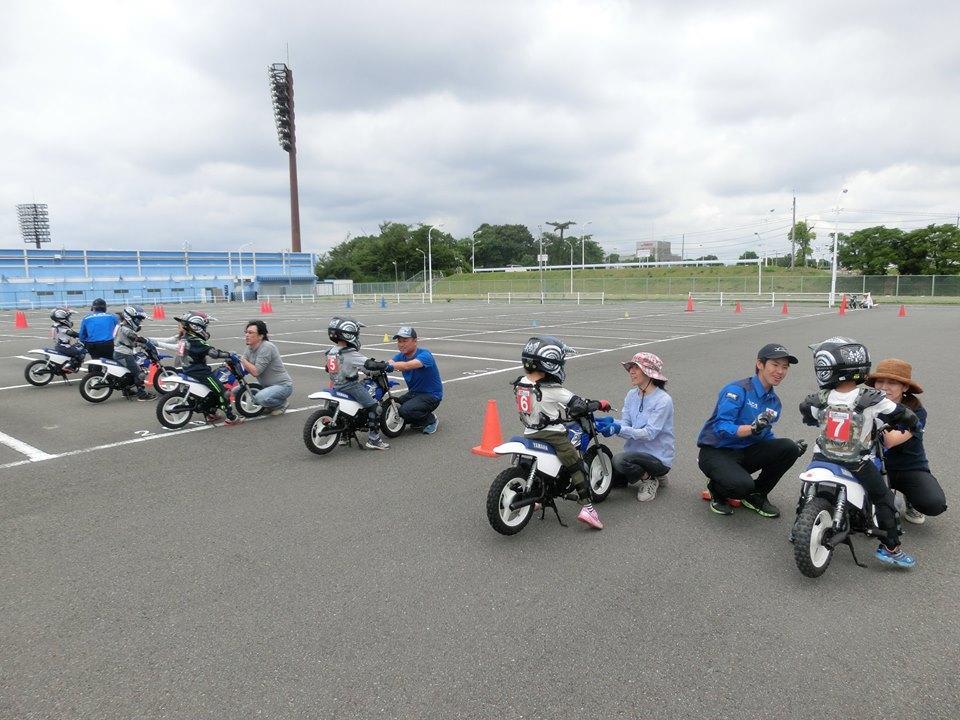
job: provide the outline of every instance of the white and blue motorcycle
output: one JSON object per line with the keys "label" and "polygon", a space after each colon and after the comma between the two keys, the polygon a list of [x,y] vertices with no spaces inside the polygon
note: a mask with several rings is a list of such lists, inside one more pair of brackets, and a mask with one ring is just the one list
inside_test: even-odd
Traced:
{"label": "white and blue motorcycle", "polygon": [[[557,498],[576,499],[577,495],[568,470],[562,465],[553,447],[545,442],[521,436],[513,436],[509,441],[493,448],[494,453],[511,456],[512,465],[497,475],[488,492],[486,506],[488,520],[493,529],[504,535],[511,535],[521,532],[533,515],[535,506],[539,504],[542,520],[548,507],[552,509],[561,525],[564,525],[555,502]],[[611,490],[613,474],[611,451],[599,441],[594,414],[605,401],[589,401],[587,413],[566,425],[569,439],[581,454],[594,503],[599,503],[607,498]]]}

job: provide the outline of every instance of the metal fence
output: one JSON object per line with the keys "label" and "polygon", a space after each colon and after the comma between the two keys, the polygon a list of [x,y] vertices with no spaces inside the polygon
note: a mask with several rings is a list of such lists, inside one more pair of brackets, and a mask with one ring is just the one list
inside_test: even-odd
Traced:
{"label": "metal fence", "polygon": [[[621,278],[577,276],[572,279],[555,275],[544,276],[542,291],[553,293],[603,293],[607,298],[627,297],[634,298],[721,292],[742,294],[797,293],[830,293],[831,278],[827,275],[805,276],[770,273],[762,275],[687,277],[627,277]],[[912,276],[860,276],[842,275],[837,278],[837,293],[856,294],[869,292],[878,297],[960,297],[960,275]],[[483,274],[455,276],[434,282],[434,295],[486,298],[487,293],[541,292],[539,273],[512,273],[510,278],[495,277]],[[425,282],[355,283],[354,292],[369,294],[421,293],[426,291]]]}

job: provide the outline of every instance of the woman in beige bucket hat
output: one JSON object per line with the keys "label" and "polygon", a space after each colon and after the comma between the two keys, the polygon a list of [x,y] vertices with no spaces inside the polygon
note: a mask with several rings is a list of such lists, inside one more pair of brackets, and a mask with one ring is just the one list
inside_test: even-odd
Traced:
{"label": "woman in beige bucket hat", "polygon": [[[903,519],[916,524],[923,523],[926,515],[939,515],[947,509],[944,491],[938,481],[931,473],[921,437],[908,432],[889,430],[884,435],[885,460],[891,487],[904,495],[907,504]],[[867,385],[882,390],[890,400],[903,404],[916,414],[922,428],[926,426],[927,412],[917,397],[924,390],[912,377],[912,366],[904,360],[891,358],[880,361],[866,381]]]}

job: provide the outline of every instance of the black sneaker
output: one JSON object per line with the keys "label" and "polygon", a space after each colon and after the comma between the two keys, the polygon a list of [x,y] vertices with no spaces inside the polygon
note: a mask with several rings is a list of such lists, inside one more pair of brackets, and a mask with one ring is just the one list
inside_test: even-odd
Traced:
{"label": "black sneaker", "polygon": [[729,506],[725,500],[712,499],[709,504],[710,511],[720,515],[729,516],[733,514],[733,509]]}
{"label": "black sneaker", "polygon": [[755,512],[762,517],[771,518],[779,517],[780,513],[779,509],[768,500],[767,497],[755,493],[745,497],[741,500],[741,504],[745,507]]}

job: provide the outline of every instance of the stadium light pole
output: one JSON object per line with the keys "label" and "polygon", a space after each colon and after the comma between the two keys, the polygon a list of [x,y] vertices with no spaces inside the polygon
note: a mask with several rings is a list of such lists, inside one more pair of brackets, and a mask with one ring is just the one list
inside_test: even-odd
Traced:
{"label": "stadium light pole", "polygon": [[433,299],[432,274],[432,230],[435,228],[443,228],[443,222],[436,225],[430,225],[428,231],[428,271],[429,301],[432,305]]}
{"label": "stadium light pole", "polygon": [[835,211],[835,230],[833,244],[831,282],[831,287],[829,299],[829,304],[832,308],[835,303],[837,272],[838,241],[839,235],[839,217],[841,209],[841,202],[844,194],[848,192],[848,188],[843,188],[838,195]]}
{"label": "stadium light pole", "polygon": [[293,78],[292,70],[285,63],[274,63],[268,67],[268,76],[270,80],[272,102],[280,147],[288,153],[289,164],[291,218],[291,252],[301,252],[301,239],[299,209],[297,170]]}
{"label": "stadium light pole", "polygon": [[245,286],[243,277],[242,254],[243,248],[250,247],[254,244],[251,242],[241,245],[238,249],[238,255],[239,275],[241,287],[241,302],[245,302]]}

